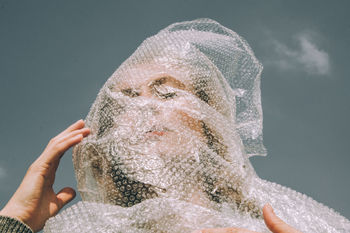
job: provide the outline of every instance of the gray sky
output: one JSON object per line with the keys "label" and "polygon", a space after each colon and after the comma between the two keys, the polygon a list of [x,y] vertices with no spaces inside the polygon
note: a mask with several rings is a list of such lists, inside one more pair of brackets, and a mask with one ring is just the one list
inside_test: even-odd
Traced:
{"label": "gray sky", "polygon": [[[31,1],[17,0],[0,0],[0,150],[0,209],[4,206],[19,184],[27,168],[42,151],[50,139],[77,119],[85,117],[100,88],[117,67],[129,56],[145,38],[154,34],[171,23],[205,17],[210,18],[235,31],[246,39],[264,67],[262,78],[262,101],[264,113],[264,143],[268,151],[268,157],[257,157],[250,159],[260,177],[292,188],[308,195],[334,209],[350,219],[350,171],[349,134],[350,104],[349,53],[350,23],[348,11],[350,4],[346,1],[279,1],[275,0],[213,1],[182,0],[172,1],[98,1],[86,0],[64,1],[36,0]],[[63,159],[56,178],[56,190],[66,186],[76,187],[70,150]],[[78,196],[73,203],[80,201]]]}

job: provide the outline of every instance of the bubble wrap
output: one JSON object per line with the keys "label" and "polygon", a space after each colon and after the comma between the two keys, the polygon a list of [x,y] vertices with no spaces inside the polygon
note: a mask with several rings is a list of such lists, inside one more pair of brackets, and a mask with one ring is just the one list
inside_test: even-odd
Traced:
{"label": "bubble wrap", "polygon": [[262,217],[262,208],[265,203],[270,203],[281,218],[294,227],[304,232],[350,232],[350,222],[334,211],[295,191],[261,179],[257,176],[249,160],[251,155],[265,155],[266,151],[262,143],[262,112],[260,98],[260,76],[262,67],[245,40],[231,30],[210,19],[200,19],[191,21],[172,24],[155,35],[145,40],[129,58],[116,70],[101,89],[86,118],[86,124],[93,132],[73,149],[73,159],[79,191],[83,200],[47,221],[44,232],[190,232],[200,228],[238,227],[268,233]]}

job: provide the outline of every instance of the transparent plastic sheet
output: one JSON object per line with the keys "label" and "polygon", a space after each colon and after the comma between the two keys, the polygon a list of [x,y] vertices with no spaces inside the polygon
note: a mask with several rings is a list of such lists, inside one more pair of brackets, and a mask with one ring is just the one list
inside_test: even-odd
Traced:
{"label": "transparent plastic sheet", "polygon": [[266,151],[262,143],[262,112],[260,100],[260,76],[262,68],[246,41],[232,31],[209,19],[200,19],[192,21],[172,24],[154,36],[146,39],[132,55],[116,70],[101,89],[86,118],[86,124],[93,132],[74,148],[73,159],[79,190],[83,201],[69,208],[47,222],[44,232],[191,232],[197,229],[215,227],[238,227],[268,233],[262,218],[262,208],[265,203],[271,203],[278,215],[288,223],[304,232],[350,232],[350,222],[330,209],[295,191],[260,179],[256,174],[248,159],[251,155],[265,155]]}

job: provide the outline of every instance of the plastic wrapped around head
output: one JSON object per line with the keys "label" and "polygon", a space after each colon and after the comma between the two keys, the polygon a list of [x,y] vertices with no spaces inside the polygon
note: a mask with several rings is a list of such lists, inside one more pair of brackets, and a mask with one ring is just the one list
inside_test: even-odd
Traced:
{"label": "plastic wrapped around head", "polygon": [[244,200],[244,193],[249,192],[249,180],[255,174],[247,158],[254,154],[264,154],[265,150],[262,144],[262,118],[259,82],[262,67],[256,59],[246,42],[234,32],[211,20],[197,20],[197,21],[173,24],[143,42],[139,47],[111,76],[100,91],[86,119],[86,125],[91,128],[92,134],[74,149],[74,161],[79,189],[83,200],[109,203],[124,206],[132,206],[146,199],[158,197],[169,197],[192,201],[207,206],[213,203],[230,202],[243,209],[249,204],[255,214],[259,213],[251,200]]}
{"label": "plastic wrapped around head", "polygon": [[108,232],[143,233],[166,232],[170,233],[187,232],[205,228],[238,227],[260,232],[269,232],[264,223],[261,210],[264,203],[271,203],[280,218],[303,232],[350,232],[350,222],[335,212],[310,198],[285,187],[260,179],[255,173],[248,159],[252,155],[265,155],[265,150],[262,141],[262,114],[260,100],[260,75],[262,68],[246,42],[234,32],[209,19],[201,19],[192,21],[173,24],[143,42],[139,47],[113,74],[101,89],[86,119],[86,124],[93,132],[73,149],[73,159],[78,185],[83,201],[73,206],[47,222],[44,232]]}

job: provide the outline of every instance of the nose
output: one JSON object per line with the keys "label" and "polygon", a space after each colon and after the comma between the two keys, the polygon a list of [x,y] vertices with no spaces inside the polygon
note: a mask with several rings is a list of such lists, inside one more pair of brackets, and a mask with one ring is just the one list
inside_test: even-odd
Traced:
{"label": "nose", "polygon": [[149,98],[152,98],[153,96],[152,89],[149,87],[150,86],[145,84],[141,86],[140,89],[141,92],[140,95],[141,96]]}

